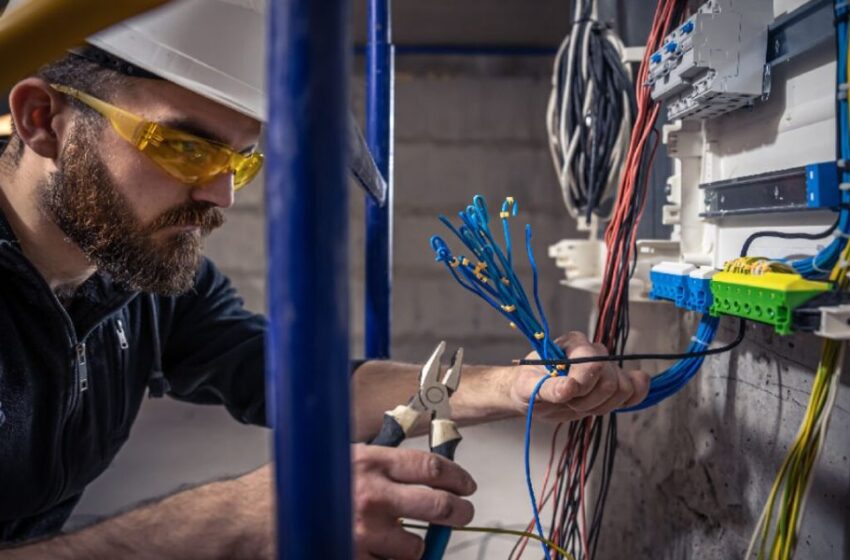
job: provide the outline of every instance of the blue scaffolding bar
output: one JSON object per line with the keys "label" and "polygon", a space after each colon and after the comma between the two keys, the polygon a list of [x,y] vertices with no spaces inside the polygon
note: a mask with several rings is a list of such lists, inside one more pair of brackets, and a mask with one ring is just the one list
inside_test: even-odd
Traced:
{"label": "blue scaffolding bar", "polygon": [[388,358],[390,353],[391,286],[392,262],[392,221],[393,187],[392,170],[394,55],[391,39],[391,21],[390,0],[368,0],[367,61],[366,130],[367,142],[377,165],[387,184],[387,199],[383,208],[370,198],[366,199],[366,257],[365,350],[367,358]]}
{"label": "blue scaffolding bar", "polygon": [[267,133],[267,211],[269,332],[267,338],[267,382],[269,419],[274,428],[275,472],[277,500],[278,556],[287,560],[321,558],[347,560],[352,557],[351,518],[348,323],[347,195],[346,152],[349,57],[352,50],[349,38],[349,3],[345,0],[289,0],[285,2],[269,2],[269,60],[268,64],[269,118]]}

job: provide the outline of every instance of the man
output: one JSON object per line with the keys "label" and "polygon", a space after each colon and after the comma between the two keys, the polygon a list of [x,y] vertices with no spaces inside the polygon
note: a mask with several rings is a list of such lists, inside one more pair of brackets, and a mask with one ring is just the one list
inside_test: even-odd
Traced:
{"label": "man", "polygon": [[[0,541],[12,547],[0,552],[2,558],[265,558],[273,552],[271,485],[268,466],[234,480],[217,482],[182,492],[71,534],[59,532],[87,484],[105,470],[126,439],[146,391],[191,402],[223,404],[239,422],[265,424],[263,344],[266,320],[245,310],[227,279],[201,253],[201,239],[223,223],[223,210],[232,205],[235,189],[251,179],[259,163],[260,118],[230,97],[188,83],[153,64],[143,69],[116,55],[112,43],[94,40],[15,85],[8,98],[15,131],[0,159],[0,479]],[[476,490],[472,478],[459,466],[426,452],[352,445],[356,549],[360,558],[419,558],[423,541],[397,524],[400,517],[451,525],[468,524],[474,512],[466,497]],[[646,374],[621,370],[610,364],[589,364],[543,386],[536,416],[560,422],[635,404],[645,397],[649,383]],[[452,403],[456,421],[467,424],[522,415],[542,368],[468,367]],[[418,366],[390,362],[366,362],[352,376],[356,441],[366,441],[378,432],[383,412],[408,398],[416,388]],[[571,358],[603,353],[578,332],[561,339]],[[201,21],[204,8],[221,2],[201,0],[168,10],[187,9],[195,26]]]}

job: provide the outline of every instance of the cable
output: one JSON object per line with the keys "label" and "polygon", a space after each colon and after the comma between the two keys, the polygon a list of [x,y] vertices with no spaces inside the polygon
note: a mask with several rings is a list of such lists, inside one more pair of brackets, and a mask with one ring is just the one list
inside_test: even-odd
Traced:
{"label": "cable", "polygon": [[728,352],[740,344],[744,337],[745,329],[745,321],[741,320],[737,337],[730,343],[724,346],[704,350],[681,353],[664,353],[626,354],[582,357],[572,359],[568,358],[557,360],[527,359],[515,360],[513,364],[522,365],[538,365],[553,366],[562,365],[569,366],[588,363],[605,362],[618,362],[638,360],[681,360],[690,359]]}
{"label": "cable", "polygon": [[[471,532],[495,534],[501,534],[526,538],[534,539],[555,550],[569,560],[575,560],[573,556],[568,552],[561,548],[556,544],[531,532],[499,528],[467,526],[461,527],[452,527],[453,531]],[[415,529],[427,530],[429,526],[420,524],[406,522],[402,522],[401,525],[406,528]]]}
{"label": "cable", "polygon": [[592,213],[605,220],[610,213],[610,203],[620,179],[623,161],[629,144],[632,124],[636,109],[630,69],[624,64],[625,46],[613,30],[597,20],[597,0],[576,0],[573,25],[559,47],[554,61],[551,90],[546,113],[546,122],[551,156],[567,210],[574,219],[584,216],[589,224]]}

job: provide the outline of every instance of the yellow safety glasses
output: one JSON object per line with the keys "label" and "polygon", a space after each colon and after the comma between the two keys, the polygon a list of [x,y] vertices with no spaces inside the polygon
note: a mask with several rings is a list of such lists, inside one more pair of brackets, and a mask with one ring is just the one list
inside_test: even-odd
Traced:
{"label": "yellow safety glasses", "polygon": [[239,190],[250,182],[261,169],[264,157],[261,152],[240,153],[225,145],[149,121],[73,88],[57,84],[51,84],[54,89],[75,98],[107,118],[116,132],[170,175],[183,183],[194,185],[201,185],[224,173],[233,173],[233,190]]}

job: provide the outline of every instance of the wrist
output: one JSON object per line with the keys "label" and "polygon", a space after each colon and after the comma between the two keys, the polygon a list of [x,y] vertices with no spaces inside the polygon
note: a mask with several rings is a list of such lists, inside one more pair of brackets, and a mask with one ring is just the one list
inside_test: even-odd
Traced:
{"label": "wrist", "polygon": [[516,368],[497,366],[465,366],[460,386],[457,392],[452,399],[453,415],[457,421],[473,423],[488,420],[494,420],[518,416],[521,412],[513,397],[513,381],[516,376]]}

